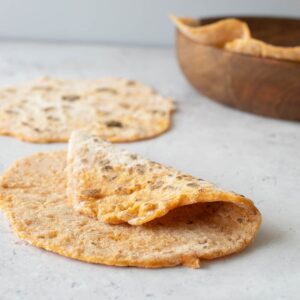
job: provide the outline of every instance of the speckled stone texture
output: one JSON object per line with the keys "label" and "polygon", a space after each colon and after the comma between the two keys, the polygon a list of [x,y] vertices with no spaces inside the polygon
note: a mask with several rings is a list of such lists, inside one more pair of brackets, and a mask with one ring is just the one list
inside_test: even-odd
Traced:
{"label": "speckled stone texture", "polygon": [[[160,93],[174,97],[177,101],[179,110],[175,115],[173,130],[153,140],[121,145],[131,151],[140,153],[154,160],[206,179],[226,189],[233,190],[253,199],[263,215],[263,224],[254,244],[241,254],[228,258],[206,263],[198,270],[180,268],[149,270],[100,266],[72,260],[30,246],[16,238],[12,232],[4,215],[0,213],[0,300],[35,299],[142,299],[186,299],[193,300],[205,295],[205,299],[298,299],[300,291],[300,231],[300,201],[300,124],[264,118],[237,111],[210,101],[193,90],[180,73],[173,50],[166,48],[144,48],[110,47],[91,45],[87,46],[23,43],[2,43],[0,45],[0,85],[18,83],[44,75],[49,75],[70,78],[98,78],[104,76],[122,76],[139,80],[155,87]],[[22,142],[12,138],[0,137],[0,172],[16,159],[35,152],[66,148],[66,144],[36,145]]]}

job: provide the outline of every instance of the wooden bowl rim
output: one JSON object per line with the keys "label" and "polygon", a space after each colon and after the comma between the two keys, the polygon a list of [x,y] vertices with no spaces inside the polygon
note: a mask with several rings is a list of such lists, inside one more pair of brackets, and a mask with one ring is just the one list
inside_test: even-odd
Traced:
{"label": "wooden bowl rim", "polygon": [[[219,53],[223,55],[224,54],[228,55],[232,57],[241,57],[251,60],[256,63],[260,63],[262,62],[267,63],[284,65],[288,66],[292,66],[300,68],[300,62],[273,58],[260,57],[252,55],[250,55],[229,51],[223,48],[219,48],[212,46],[199,43],[196,42],[189,37],[184,35],[180,30],[176,29],[177,35],[182,35],[189,40],[195,45],[212,50]],[[279,20],[287,20],[296,21],[300,23],[300,18],[289,17],[269,16],[259,16],[243,15],[233,16],[224,16],[210,17],[198,18],[199,21],[216,19],[235,18],[239,19],[244,18],[262,19]]]}
{"label": "wooden bowl rim", "polygon": [[296,17],[279,16],[263,15],[258,15],[260,16],[254,15],[248,15],[244,14],[246,15],[223,15],[204,17],[198,18],[199,21],[204,20],[219,20],[229,18],[234,18],[241,19],[248,18],[261,20],[260,19],[274,20],[291,21],[299,22],[300,24],[300,18]]}

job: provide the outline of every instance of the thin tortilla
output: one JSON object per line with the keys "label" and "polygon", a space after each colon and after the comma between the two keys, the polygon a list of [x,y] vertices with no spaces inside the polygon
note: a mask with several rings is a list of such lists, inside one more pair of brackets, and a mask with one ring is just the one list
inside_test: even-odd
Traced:
{"label": "thin tortilla", "polygon": [[147,86],[135,81],[117,78],[106,78],[98,80],[63,80],[46,77],[24,85],[0,89],[0,134],[15,136],[23,140],[38,143],[63,142],[68,141],[71,132],[76,129],[84,129],[112,142],[127,142],[150,138],[165,132],[171,125],[171,114],[176,109],[172,100],[161,96]]}
{"label": "thin tortilla", "polygon": [[200,267],[200,259],[211,259],[234,253],[242,250],[253,240],[261,220],[259,212],[255,209],[249,209],[226,202],[205,203],[185,206],[174,210],[165,216],[141,226],[131,226],[127,224],[115,225],[106,224],[95,219],[81,215],[74,211],[67,202],[66,191],[66,152],[61,152],[35,154],[18,161],[4,173],[0,187],[0,205],[7,215],[14,230],[19,237],[38,247],[72,258],[89,262],[120,266],[134,266],[152,268],[173,266],[182,264],[191,267]]}

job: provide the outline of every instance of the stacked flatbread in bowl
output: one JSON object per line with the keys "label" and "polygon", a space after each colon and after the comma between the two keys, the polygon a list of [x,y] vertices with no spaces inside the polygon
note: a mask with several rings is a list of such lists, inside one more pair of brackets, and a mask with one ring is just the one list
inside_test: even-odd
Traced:
{"label": "stacked flatbread in bowl", "polygon": [[196,42],[202,44],[225,49],[229,51],[247,55],[277,59],[281,60],[296,61],[300,62],[300,46],[294,47],[285,47],[275,46],[253,38],[250,30],[246,22],[244,22],[238,19],[231,18],[225,19],[206,25],[202,25],[200,21],[194,19],[171,16],[171,19],[179,30],[185,35]]}
{"label": "stacked flatbread in bowl", "polygon": [[14,135],[28,141],[39,142],[69,141],[67,151],[37,153],[17,161],[2,175],[0,186],[0,208],[4,211],[17,235],[35,246],[72,258],[88,262],[119,266],[132,266],[152,268],[182,265],[198,268],[202,259],[212,259],[239,252],[251,243],[259,229],[261,218],[259,211],[250,200],[241,195],[225,191],[212,184],[122,149],[108,141],[129,141],[152,137],[169,129],[171,114],[175,107],[172,100],[164,98],[142,84],[121,79],[107,79],[95,81],[67,81],[45,78],[30,85],[0,90],[0,129],[3,134]]}

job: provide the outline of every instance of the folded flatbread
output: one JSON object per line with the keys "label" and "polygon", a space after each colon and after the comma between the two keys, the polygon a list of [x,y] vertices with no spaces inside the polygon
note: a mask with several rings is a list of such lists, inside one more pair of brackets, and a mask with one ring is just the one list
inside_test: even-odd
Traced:
{"label": "folded flatbread", "polygon": [[202,44],[209,45],[222,48],[226,43],[236,39],[247,39],[251,37],[251,34],[248,25],[244,22],[240,20],[232,18],[222,20],[209,24],[205,25],[201,25],[200,20],[198,23],[196,19],[178,17],[174,16],[169,16],[179,30],[188,37],[193,40],[197,42]]}
{"label": "folded flatbread", "polygon": [[84,129],[105,139],[112,142],[126,142],[154,137],[166,131],[171,125],[171,115],[175,108],[173,101],[158,94],[151,88],[135,81],[117,78],[106,78],[98,80],[64,80],[46,77],[27,84],[0,89],[0,134],[15,136],[26,141],[41,143],[56,142],[67,142],[71,132],[76,129]]}
{"label": "folded flatbread", "polygon": [[225,44],[225,49],[234,52],[249,55],[260,57],[277,59],[293,61],[300,61],[300,47],[285,47],[275,46],[256,39],[250,38],[252,39],[237,39],[233,41],[229,42]]}
{"label": "folded flatbread", "polygon": [[233,203],[251,212],[256,210],[251,201],[240,195],[220,189],[214,185],[205,181],[180,172],[174,169],[146,159],[138,155],[129,152],[104,141],[97,137],[81,131],[77,131],[72,133],[69,143],[67,172],[68,176],[68,198],[76,211],[104,222],[115,224],[126,222],[132,225],[140,225],[165,215],[170,211],[178,207],[199,203],[220,201]]}
{"label": "folded flatbread", "polygon": [[211,259],[235,253],[245,248],[253,239],[258,229],[261,219],[259,212],[249,200],[242,202],[219,201],[216,197],[214,202],[201,202],[176,208],[163,216],[139,226],[132,226],[127,223],[113,225],[102,222],[95,218],[81,214],[72,208],[66,195],[67,177],[65,170],[67,163],[67,152],[37,153],[14,163],[3,175],[0,186],[0,206],[7,215],[14,230],[19,237],[38,247],[72,258],[89,262],[120,266],[134,266],[152,268],[182,265],[196,268],[200,266],[200,259]]}

